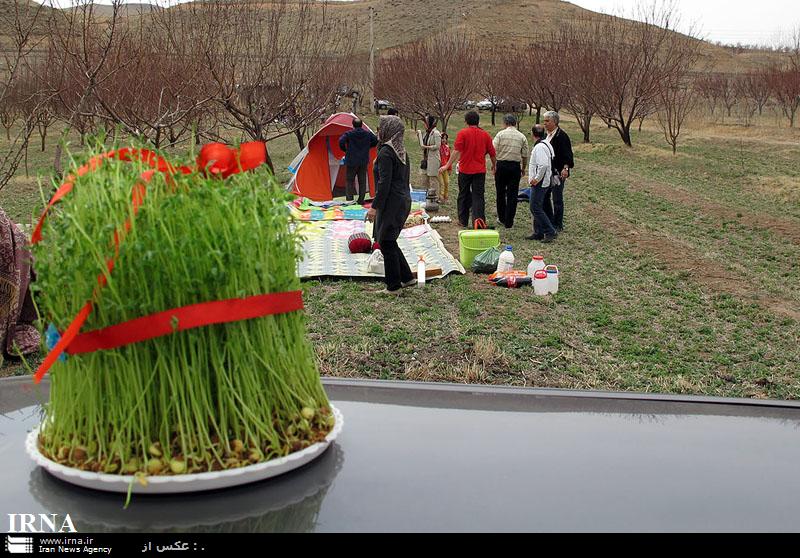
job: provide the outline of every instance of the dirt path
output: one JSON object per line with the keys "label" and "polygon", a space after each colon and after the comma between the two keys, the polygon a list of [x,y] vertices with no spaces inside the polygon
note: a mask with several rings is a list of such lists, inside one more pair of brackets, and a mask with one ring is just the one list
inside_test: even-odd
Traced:
{"label": "dirt path", "polygon": [[654,195],[671,202],[691,207],[722,222],[737,222],[753,229],[763,229],[768,230],[800,246],[800,222],[768,216],[762,213],[756,213],[743,209],[735,209],[703,198],[685,190],[677,188],[673,185],[647,178],[639,174],[628,171],[623,171],[595,163],[584,161],[580,163],[589,170],[624,181],[630,189]]}
{"label": "dirt path", "polygon": [[690,247],[676,240],[660,236],[646,229],[633,225],[622,219],[613,210],[598,204],[586,207],[586,212],[599,223],[615,231],[632,246],[635,252],[654,255],[672,270],[689,274],[692,280],[709,290],[718,293],[728,293],[744,300],[753,301],[777,315],[800,321],[800,306],[791,300],[754,293],[744,284],[741,278],[714,262],[698,257],[688,259],[683,255],[690,251]]}

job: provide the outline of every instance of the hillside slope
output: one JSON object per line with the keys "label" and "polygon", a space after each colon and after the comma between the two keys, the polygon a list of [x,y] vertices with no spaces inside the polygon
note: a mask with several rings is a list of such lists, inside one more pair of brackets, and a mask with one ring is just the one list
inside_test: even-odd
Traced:
{"label": "hillside slope", "polygon": [[[436,31],[454,32],[466,30],[485,41],[511,45],[524,45],[537,36],[545,35],[556,28],[560,23],[583,18],[608,17],[561,0],[463,0],[459,1],[441,0],[359,0],[352,2],[335,2],[329,5],[332,14],[352,20],[359,30],[358,50],[367,50],[369,38],[368,28],[369,6],[375,7],[375,43],[378,50],[392,49],[423,39]],[[753,66],[753,58],[746,53],[737,55],[710,43],[704,43],[703,54],[704,62],[716,71],[743,71]]]}
{"label": "hillside slope", "polygon": [[[369,7],[375,8],[375,46],[379,53],[401,48],[406,44],[417,42],[437,32],[453,33],[467,31],[483,41],[509,45],[525,45],[538,36],[546,35],[561,23],[584,18],[604,18],[608,16],[587,10],[563,0],[357,0],[346,2],[329,2],[326,8],[333,17],[346,19],[357,31],[356,51],[366,53],[369,48]],[[705,42],[701,63],[702,68],[720,72],[743,72],[775,59],[779,54],[747,51],[739,53]],[[148,4],[128,4],[125,16],[136,17],[149,13]],[[255,3],[268,8],[272,2],[260,0],[231,0],[246,3]],[[110,15],[110,7],[98,5],[96,14]],[[179,4],[177,9],[186,8],[187,4]],[[10,0],[0,0],[1,6]]]}

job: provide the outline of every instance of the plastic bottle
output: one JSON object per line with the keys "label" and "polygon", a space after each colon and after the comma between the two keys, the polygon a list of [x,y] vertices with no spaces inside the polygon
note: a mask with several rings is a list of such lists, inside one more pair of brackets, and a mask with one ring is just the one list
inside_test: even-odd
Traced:
{"label": "plastic bottle", "polygon": [[545,296],[549,293],[548,284],[548,273],[543,270],[539,270],[534,273],[533,284],[534,289],[534,293],[538,296]]}
{"label": "plastic bottle", "polygon": [[417,268],[417,287],[424,287],[426,280],[426,268],[424,259],[421,255],[419,258]]}
{"label": "plastic bottle", "polygon": [[544,260],[542,255],[536,255],[538,256],[533,256],[532,260],[529,264],[527,270],[527,276],[533,279],[536,271],[542,270],[546,268]]}
{"label": "plastic bottle", "polygon": [[549,294],[557,294],[559,287],[559,271],[557,266],[553,265],[549,265],[544,269],[547,273],[548,277],[547,281],[548,289]]}
{"label": "plastic bottle", "polygon": [[512,250],[512,246],[508,245],[505,250],[501,254],[498,263],[497,272],[501,272],[512,271],[514,266],[515,260]]}

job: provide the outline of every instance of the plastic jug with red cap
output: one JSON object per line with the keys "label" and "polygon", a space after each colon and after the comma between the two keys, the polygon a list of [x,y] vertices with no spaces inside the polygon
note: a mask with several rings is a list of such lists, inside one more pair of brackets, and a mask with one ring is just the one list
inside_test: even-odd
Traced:
{"label": "plastic jug with red cap", "polygon": [[534,272],[545,269],[545,263],[542,255],[535,255],[532,259],[527,268],[527,276],[533,279],[534,277]]}
{"label": "plastic jug with red cap", "polygon": [[533,282],[533,286],[535,295],[540,296],[545,296],[549,293],[548,274],[545,270],[539,270],[534,273]]}

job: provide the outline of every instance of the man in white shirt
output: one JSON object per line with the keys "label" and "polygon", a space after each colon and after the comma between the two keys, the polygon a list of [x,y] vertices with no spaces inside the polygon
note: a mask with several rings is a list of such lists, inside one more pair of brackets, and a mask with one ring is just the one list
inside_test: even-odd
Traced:
{"label": "man in white shirt", "polygon": [[521,177],[525,174],[528,161],[528,142],[526,136],[516,128],[517,120],[513,114],[508,114],[503,118],[506,128],[497,133],[493,141],[496,152],[497,166],[495,177],[497,212],[499,222],[504,224],[506,228],[512,228],[517,208],[517,200]]}
{"label": "man in white shirt", "polygon": [[557,232],[544,210],[543,205],[550,186],[552,174],[552,160],[554,155],[552,148],[545,140],[547,133],[543,125],[536,124],[532,131],[534,146],[531,154],[529,167],[528,180],[531,187],[530,208],[534,220],[533,225],[534,233],[526,238],[530,240],[539,240],[546,243],[554,242]]}

